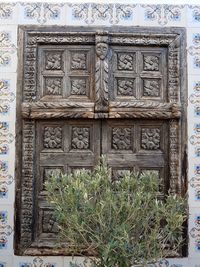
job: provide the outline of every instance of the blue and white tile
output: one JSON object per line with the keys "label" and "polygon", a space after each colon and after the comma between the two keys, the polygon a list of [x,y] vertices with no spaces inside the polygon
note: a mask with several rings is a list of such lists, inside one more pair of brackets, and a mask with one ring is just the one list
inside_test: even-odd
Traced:
{"label": "blue and white tile", "polygon": [[43,20],[41,15],[41,23],[47,25],[65,25],[66,21],[66,4],[62,3],[43,3]]}
{"label": "blue and white tile", "polygon": [[6,120],[11,120],[11,121],[15,120],[16,110],[15,112],[16,100],[16,89],[17,77],[16,73],[4,73],[0,72],[0,120],[2,121]]}
{"label": "blue and white tile", "polygon": [[13,267],[63,267],[63,257],[26,257],[14,256],[13,263],[14,261]]}
{"label": "blue and white tile", "polygon": [[91,24],[91,4],[89,3],[68,3],[67,6],[67,12],[66,21],[67,25],[86,25]]}
{"label": "blue and white tile", "polygon": [[7,26],[0,26],[0,72],[16,72],[17,64],[17,26],[11,25]]}
{"label": "blue and white tile", "polygon": [[2,256],[1,254],[0,259],[0,267],[12,267],[13,265],[13,260],[11,256]]}
{"label": "blue and white tile", "polygon": [[13,204],[14,202],[15,192],[14,173],[14,167],[15,161],[9,158],[10,159],[0,159],[0,199],[1,205],[9,204]]}
{"label": "blue and white tile", "polygon": [[67,256],[69,257],[64,257],[64,266],[62,267],[71,267],[72,265],[73,264],[77,264],[81,266],[79,267],[85,267],[85,266],[89,267],[91,266],[90,262],[91,261],[86,258],[82,257],[75,256],[77,257],[73,257]]}
{"label": "blue and white tile", "polygon": [[193,207],[189,209],[189,225],[188,229],[189,233],[189,258],[191,258],[200,257],[200,209],[196,207]]}
{"label": "blue and white tile", "polygon": [[13,205],[1,205],[0,210],[0,258],[2,254],[3,255],[12,255],[13,253],[13,226],[14,214],[14,210]]}
{"label": "blue and white tile", "polygon": [[13,2],[11,3],[7,2],[3,1],[5,2],[0,2],[0,24],[3,25],[1,24],[9,25],[16,24],[18,20],[18,8],[19,6],[17,2]]}
{"label": "blue and white tile", "polygon": [[191,75],[200,75],[200,54],[196,54],[195,52],[194,56],[192,51],[192,53],[188,50],[187,56],[188,68],[188,74]]}
{"label": "blue and white tile", "polygon": [[188,5],[187,8],[187,26],[190,27],[195,27],[199,28],[200,26],[200,5]]}
{"label": "blue and white tile", "polygon": [[38,24],[42,23],[43,19],[42,14],[43,16],[42,9],[42,3],[40,2],[19,2],[19,19],[18,23],[21,24]]}
{"label": "blue and white tile", "polygon": [[80,25],[103,25],[107,26],[112,25],[121,25],[128,26],[138,25],[138,5],[134,4],[118,3],[114,4],[88,3],[81,4],[68,4],[67,19],[67,24]]}
{"label": "blue and white tile", "polygon": [[185,26],[186,22],[186,14],[185,10],[186,10],[184,5],[162,5],[158,4],[153,5],[149,5],[145,4],[147,5],[140,5],[140,12],[139,10],[140,17],[140,21],[139,19],[140,26]]}

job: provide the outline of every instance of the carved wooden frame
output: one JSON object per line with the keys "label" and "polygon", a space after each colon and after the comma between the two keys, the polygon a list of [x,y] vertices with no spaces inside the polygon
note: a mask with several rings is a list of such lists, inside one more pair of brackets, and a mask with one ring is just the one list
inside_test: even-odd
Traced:
{"label": "carved wooden frame", "polygon": [[[15,236],[15,253],[18,255],[69,255],[71,250],[64,248],[39,247],[32,242],[34,220],[33,215],[34,173],[35,155],[34,151],[35,147],[35,123],[37,119],[60,118],[157,118],[169,120],[170,128],[169,160],[170,164],[170,189],[174,192],[183,192],[186,178],[186,141],[186,101],[187,97],[186,90],[186,53],[185,28],[150,28],[130,27],[92,28],[86,29],[75,27],[54,27],[54,31],[49,27],[43,27],[21,26],[19,29],[19,63],[18,67],[19,73],[18,80],[16,138],[16,149],[17,153],[16,162],[16,195]],[[108,107],[108,83],[103,81],[107,81],[107,52],[104,55],[96,54],[95,96],[94,103],[82,103],[64,102],[62,103],[37,101],[36,90],[37,72],[36,68],[37,50],[39,44],[97,44],[114,44],[119,45],[162,46],[168,48],[168,102],[163,104],[158,102],[152,101],[145,103],[145,101],[133,102],[132,103],[111,101]]]}

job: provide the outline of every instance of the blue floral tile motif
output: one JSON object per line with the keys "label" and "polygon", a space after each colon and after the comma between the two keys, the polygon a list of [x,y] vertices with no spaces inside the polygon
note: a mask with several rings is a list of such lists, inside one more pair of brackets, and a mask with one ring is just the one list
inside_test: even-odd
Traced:
{"label": "blue floral tile motif", "polygon": [[0,121],[0,133],[7,133],[9,129],[9,123],[5,121]]}
{"label": "blue floral tile motif", "polygon": [[185,6],[181,5],[142,5],[142,6],[145,10],[145,18],[143,18],[147,21],[157,21],[159,25],[163,26],[167,24],[170,21],[176,22],[181,20],[181,9]]}
{"label": "blue floral tile motif", "polygon": [[19,267],[56,267],[57,265],[55,263],[51,263],[47,262],[49,263],[44,262],[41,258],[37,257],[38,258],[34,258],[32,262],[23,262],[19,263]]}
{"label": "blue floral tile motif", "polygon": [[195,106],[194,109],[194,115],[195,117],[199,117],[200,115],[200,106]]}
{"label": "blue floral tile motif", "polygon": [[193,58],[193,68],[196,69],[200,69],[200,57],[196,56]]}
{"label": "blue floral tile motif", "polygon": [[166,259],[164,259],[162,260],[157,263],[148,265],[148,267],[183,267],[183,265],[181,264],[177,264],[171,263]]}
{"label": "blue floral tile motif", "polygon": [[200,7],[198,6],[189,5],[189,8],[192,9],[192,18],[193,22],[198,23],[200,22]]}
{"label": "blue floral tile motif", "polygon": [[200,176],[200,165],[195,165],[194,168],[195,175]]}
{"label": "blue floral tile motif", "polygon": [[87,3],[83,4],[69,4],[67,5],[71,8],[72,20],[75,21],[82,21],[87,24],[106,23],[114,24],[118,24],[122,22],[132,21],[134,18],[133,13],[134,15],[134,9],[135,9],[137,5],[131,4],[106,4],[90,3]]}
{"label": "blue floral tile motif", "polygon": [[0,267],[7,267],[7,264],[6,263],[1,261],[0,263]]}
{"label": "blue floral tile motif", "polygon": [[116,15],[116,19],[115,23],[119,23],[121,21],[130,21],[134,19],[133,15],[134,7],[135,9],[137,5],[127,5],[117,4],[115,5]]}
{"label": "blue floral tile motif", "polygon": [[200,33],[196,33],[194,34],[193,35],[192,40],[194,45],[199,45],[200,43]]}
{"label": "blue floral tile motif", "polygon": [[195,147],[195,155],[196,157],[200,157],[200,147]]}
{"label": "blue floral tile motif", "polygon": [[0,171],[1,175],[3,172],[4,174],[7,173],[8,169],[8,163],[9,162],[0,160]]}
{"label": "blue floral tile motif", "polygon": [[24,14],[23,14],[25,19],[31,19],[31,20],[35,19],[39,19],[40,17],[41,10],[42,4],[43,3],[21,3],[22,6],[24,6]]}
{"label": "blue floral tile motif", "polygon": [[194,81],[193,86],[193,90],[196,92],[200,92],[200,80],[198,81]]}
{"label": "blue floral tile motif", "polygon": [[16,48],[14,44],[12,44],[11,39],[11,33],[6,31],[1,31],[0,34],[0,67],[5,67],[10,65],[11,61],[11,55],[16,52]]}
{"label": "blue floral tile motif", "polygon": [[1,225],[7,223],[8,217],[8,212],[6,211],[0,211],[0,223]]}
{"label": "blue floral tile motif", "polygon": [[196,134],[200,134],[200,123],[198,123],[194,125],[194,131]]}
{"label": "blue floral tile motif", "polygon": [[64,3],[54,4],[38,2],[36,3],[20,3],[24,8],[24,13],[23,11],[24,19],[27,21],[35,21],[41,24],[43,24],[47,22],[47,20],[54,21],[59,20],[61,16],[61,9],[64,5]]}
{"label": "blue floral tile motif", "polygon": [[0,19],[3,20],[7,20],[12,18],[13,16],[13,7],[17,4],[15,3],[0,3]]}
{"label": "blue floral tile motif", "polygon": [[1,145],[0,146],[0,155],[8,155],[9,150],[9,146],[5,144]]}
{"label": "blue floral tile motif", "polygon": [[92,3],[91,6],[91,22],[94,23],[96,19],[97,20],[104,21],[109,21],[111,24],[113,21],[113,5],[111,4],[107,4],[101,5],[103,4],[98,4]]}

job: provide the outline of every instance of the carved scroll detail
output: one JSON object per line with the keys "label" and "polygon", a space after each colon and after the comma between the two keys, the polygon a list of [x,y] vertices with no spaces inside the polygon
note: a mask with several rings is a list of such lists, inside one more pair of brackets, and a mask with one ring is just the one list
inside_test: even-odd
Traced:
{"label": "carved scroll detail", "polygon": [[172,192],[172,193],[176,193],[180,191],[179,178],[180,165],[179,162],[179,124],[178,120],[170,120],[169,139],[169,152],[170,150],[169,157],[170,175],[170,188]]}
{"label": "carved scroll detail", "polygon": [[35,125],[33,120],[28,120],[30,121],[24,121],[23,126],[22,152],[23,162],[22,166],[23,170],[22,175],[22,200],[23,198],[21,209],[21,246],[24,248],[28,246],[29,246],[32,241],[32,220],[33,216],[32,211],[32,207],[33,203],[32,199],[33,195],[33,187],[32,185],[34,177],[33,175],[34,161],[34,138]]}
{"label": "carved scroll detail", "polygon": [[180,40],[178,39],[177,38],[169,47],[168,66],[168,73],[169,77],[168,88],[168,97],[170,102],[173,103],[177,103],[179,100],[179,81],[180,77],[179,72],[179,49],[180,43],[179,45]]}
{"label": "carved scroll detail", "polygon": [[108,56],[107,58],[108,50],[108,46],[107,41],[108,43],[108,37],[105,35],[97,35],[96,38],[96,59],[95,80],[95,84],[96,88],[95,89],[96,97],[95,99],[96,103],[95,108],[95,112],[103,112],[103,113],[108,111],[108,60]]}

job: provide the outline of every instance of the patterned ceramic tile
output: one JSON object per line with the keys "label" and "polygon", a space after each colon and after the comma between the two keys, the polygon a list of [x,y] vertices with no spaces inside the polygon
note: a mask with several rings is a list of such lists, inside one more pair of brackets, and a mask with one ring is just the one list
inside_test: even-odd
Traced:
{"label": "patterned ceramic tile", "polygon": [[1,254],[0,259],[0,267],[12,267],[13,263],[12,262],[12,257],[8,256],[2,256]]}
{"label": "patterned ceramic tile", "polygon": [[65,4],[63,3],[47,3],[37,2],[23,3],[24,2],[20,3],[20,12],[19,23],[22,24],[64,24],[66,14],[65,9]]}
{"label": "patterned ceramic tile", "polygon": [[6,120],[11,117],[12,117],[13,120],[15,117],[15,103],[16,83],[16,74],[6,73],[0,73],[0,120]]}
{"label": "patterned ceramic tile", "polygon": [[17,27],[15,26],[9,26],[3,27],[5,26],[0,26],[0,71],[3,72],[14,72],[16,71],[17,61],[17,51],[16,47],[17,43]]}
{"label": "patterned ceramic tile", "polygon": [[1,204],[12,204],[14,201],[14,176],[13,178],[14,170],[14,162],[12,161],[0,160],[0,200]]}
{"label": "patterned ceramic tile", "polygon": [[12,253],[13,251],[13,206],[11,205],[1,205],[0,210],[0,258],[2,254],[3,255],[7,255]]}
{"label": "patterned ceramic tile", "polygon": [[82,23],[86,24],[97,25],[114,25],[118,24],[123,25],[130,25],[137,24],[137,18],[138,14],[137,9],[137,5],[129,4],[109,4],[89,3],[86,3],[82,4],[69,4],[68,7],[68,13],[69,23],[71,24],[82,25]]}
{"label": "patterned ceramic tile", "polygon": [[186,22],[186,18],[185,7],[184,5],[141,5],[140,12],[140,25],[155,26],[184,26]]}
{"label": "patterned ceramic tile", "polygon": [[200,255],[200,212],[199,208],[194,208],[194,207],[190,209],[189,224],[189,257],[199,257]]}
{"label": "patterned ceramic tile", "polygon": [[14,262],[13,267],[63,267],[63,258],[61,257],[19,257],[15,256],[13,262]]}
{"label": "patterned ceramic tile", "polygon": [[187,23],[188,27],[199,27],[200,25],[200,5],[196,6],[194,5],[188,5],[187,10]]}
{"label": "patterned ceramic tile", "polygon": [[6,3],[2,1],[1,3],[0,1],[0,24],[4,24],[8,25],[11,24],[15,24],[17,23],[18,15],[18,3],[16,2],[10,3]]}

